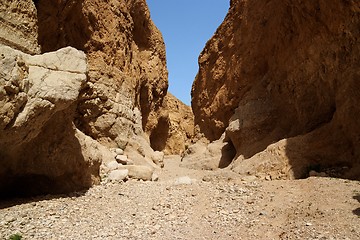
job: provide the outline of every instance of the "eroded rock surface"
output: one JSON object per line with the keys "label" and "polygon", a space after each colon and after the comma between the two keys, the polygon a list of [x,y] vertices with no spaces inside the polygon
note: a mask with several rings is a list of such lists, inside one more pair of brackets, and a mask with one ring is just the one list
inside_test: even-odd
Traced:
{"label": "eroded rock surface", "polygon": [[346,1],[338,0],[330,2],[322,1],[255,1],[233,0],[228,14],[214,36],[207,44],[199,58],[200,69],[192,89],[192,106],[195,116],[195,122],[207,138],[212,141],[217,139],[226,131],[225,141],[231,142],[236,150],[236,160],[233,166],[236,171],[243,173],[275,172],[274,178],[291,178],[305,177],[311,168],[341,167],[351,169],[344,177],[359,178],[360,152],[360,128],[356,121],[360,117],[359,96],[360,70],[359,66],[360,46],[359,42],[360,6],[358,1]]}
{"label": "eroded rock surface", "polygon": [[92,154],[91,149],[95,149],[90,138],[82,135],[75,127],[73,123],[79,93],[87,78],[87,72],[86,57],[84,53],[73,48],[69,47],[48,54],[31,56],[6,46],[0,46],[0,184],[1,194],[15,193],[32,194],[47,192],[61,192],[79,189],[90,186],[98,180],[98,170],[101,159],[100,155]]}
{"label": "eroded rock surface", "polygon": [[144,0],[118,1],[114,0],[106,1],[91,0],[71,1],[54,1],[40,0],[38,4],[39,28],[39,42],[43,52],[55,50],[68,45],[84,50],[88,58],[89,70],[89,81],[81,93],[76,124],[78,128],[93,138],[110,147],[118,147],[125,148],[134,135],[142,135],[143,128],[147,134],[146,138],[150,135],[159,117],[159,110],[163,104],[163,99],[167,92],[167,72],[165,56],[165,48],[161,34],[150,19],[150,13]]}
{"label": "eroded rock surface", "polygon": [[40,48],[39,48],[37,39],[38,35],[37,16],[37,12],[33,1],[27,0],[1,0],[0,9],[0,44],[6,45],[11,47],[22,51],[26,53],[33,54],[40,53]]}
{"label": "eroded rock surface", "polygon": [[162,114],[157,122],[156,126],[151,133],[150,138],[151,146],[157,150],[162,151],[166,154],[182,154],[185,150],[191,143],[195,136],[194,131],[194,117],[191,108],[183,103],[178,99],[170,93],[168,93],[165,98],[162,108]]}

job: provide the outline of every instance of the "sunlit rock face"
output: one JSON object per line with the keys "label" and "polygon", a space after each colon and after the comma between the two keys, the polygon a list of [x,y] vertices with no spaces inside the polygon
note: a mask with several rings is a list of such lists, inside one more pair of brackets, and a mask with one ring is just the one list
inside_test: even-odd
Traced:
{"label": "sunlit rock face", "polygon": [[165,48],[161,34],[150,19],[150,14],[145,0],[115,1],[117,0],[103,1],[94,0],[68,1],[40,0],[37,5],[38,11],[39,33],[39,43],[43,52],[52,51],[68,45],[75,47],[84,51],[88,57],[89,71],[89,81],[80,94],[76,123],[77,127],[90,136],[107,145],[125,147],[133,136],[141,134],[142,128],[149,136],[157,123],[160,109],[167,91],[167,72],[165,56]]}
{"label": "sunlit rock face", "polygon": [[[165,48],[161,34],[151,21],[149,12],[145,0],[117,1],[59,1],[55,0],[23,1],[10,1],[2,0],[0,7],[0,44],[5,46],[1,48],[1,70],[0,101],[2,114],[0,119],[1,133],[0,141],[1,189],[22,191],[29,190],[30,193],[59,192],[81,189],[99,181],[99,166],[104,157],[112,155],[108,151],[108,147],[120,147],[136,158],[133,162],[154,167],[153,161],[162,164],[161,153],[153,151],[150,137],[161,125],[162,117],[168,113],[164,108],[164,98],[167,93],[167,72],[165,58]],[[21,189],[17,188],[24,182],[28,184]],[[35,56],[26,54],[40,54]]]}
{"label": "sunlit rock face", "polygon": [[346,169],[340,176],[352,178],[359,178],[360,148],[360,128],[357,122],[360,112],[358,105],[360,98],[358,92],[360,81],[359,55],[360,5],[359,1],[281,1],[277,0],[257,1],[233,0],[227,16],[213,37],[209,40],[199,58],[200,69],[192,88],[192,106],[195,117],[195,123],[206,138],[212,141],[218,139],[225,132],[224,141],[231,142],[236,150],[236,161],[231,165],[235,170],[243,174],[269,174],[276,178],[297,178],[306,176],[310,168],[315,168],[319,171],[330,168]]}
{"label": "sunlit rock face", "polygon": [[85,53],[69,47],[50,53],[39,55],[31,56],[6,46],[0,46],[0,71],[1,75],[0,82],[0,183],[1,197],[13,194],[38,194],[48,192],[63,192],[86,188],[98,181],[98,173],[101,157],[90,154],[89,149],[93,143],[77,132],[73,124],[73,120],[76,110],[76,104],[82,86],[86,81],[86,75],[87,69]]}

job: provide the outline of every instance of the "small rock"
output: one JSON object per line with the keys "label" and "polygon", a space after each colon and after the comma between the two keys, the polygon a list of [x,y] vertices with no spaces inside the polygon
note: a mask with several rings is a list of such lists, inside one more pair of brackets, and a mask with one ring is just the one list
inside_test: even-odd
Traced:
{"label": "small rock", "polygon": [[271,176],[269,175],[265,177],[265,180],[270,181],[272,180]]}
{"label": "small rock", "polygon": [[304,225],[308,226],[312,226],[313,224],[308,222]]}
{"label": "small rock", "polygon": [[186,176],[182,176],[184,177],[178,177],[180,178],[176,179],[174,185],[189,185],[193,183],[193,181],[190,177]]}
{"label": "small rock", "polygon": [[124,153],[124,151],[120,148],[116,148],[115,151],[116,154],[119,155],[123,155]]}
{"label": "small rock", "polygon": [[212,178],[209,176],[204,176],[202,179],[202,181],[207,182],[211,182]]}
{"label": "small rock", "polygon": [[154,181],[158,181],[159,179],[159,178],[158,174],[154,173],[153,172],[152,179],[150,180]]}
{"label": "small rock", "polygon": [[128,175],[130,178],[142,180],[146,181],[150,181],[152,178],[153,173],[154,171],[151,167],[140,165],[131,165],[127,166],[122,166],[127,169],[128,169],[129,173],[129,175]]}
{"label": "small rock", "polygon": [[264,211],[261,211],[259,214],[261,216],[266,215],[268,214]]}
{"label": "small rock", "polygon": [[117,161],[112,161],[108,163],[107,162],[106,167],[111,171],[117,169],[119,165]]}
{"label": "small rock", "polygon": [[118,163],[125,165],[127,165],[128,159],[126,155],[117,155],[116,158],[115,158]]}
{"label": "small rock", "polygon": [[114,181],[123,181],[128,176],[129,172],[127,169],[123,169],[119,170],[115,170],[111,171],[108,177],[109,180]]}
{"label": "small rock", "polygon": [[164,167],[164,153],[159,151],[155,151],[152,156],[152,161],[157,165],[161,167],[161,168]]}

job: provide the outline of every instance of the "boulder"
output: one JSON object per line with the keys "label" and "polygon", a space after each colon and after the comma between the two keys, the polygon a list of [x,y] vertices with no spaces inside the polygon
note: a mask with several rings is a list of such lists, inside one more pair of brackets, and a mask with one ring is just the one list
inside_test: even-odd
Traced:
{"label": "boulder", "polygon": [[123,166],[119,168],[122,169],[126,169],[129,171],[128,174],[129,178],[130,178],[147,181],[151,181],[154,170],[154,169],[148,166],[140,165],[130,165],[128,166]]}
{"label": "boulder", "polygon": [[97,146],[97,143],[77,130],[73,123],[79,93],[87,78],[86,55],[82,52],[70,47],[42,55],[31,56],[6,46],[0,46],[0,165],[0,188],[3,196],[16,192],[26,194],[54,193],[63,192],[86,188],[99,181],[99,167],[102,157],[100,153],[89,151]]}
{"label": "boulder", "polygon": [[126,169],[122,169],[120,170],[114,170],[109,173],[108,178],[111,181],[115,181],[119,182],[124,180],[128,177],[129,171]]}

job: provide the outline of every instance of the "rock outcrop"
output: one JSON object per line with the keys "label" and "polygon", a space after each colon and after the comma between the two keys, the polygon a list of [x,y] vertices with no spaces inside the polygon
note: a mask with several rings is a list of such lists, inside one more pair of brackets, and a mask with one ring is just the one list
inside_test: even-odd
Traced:
{"label": "rock outcrop", "polygon": [[207,138],[212,141],[218,139],[225,132],[224,142],[230,142],[236,151],[235,161],[231,166],[238,172],[245,174],[266,174],[271,172],[272,178],[304,178],[311,169],[335,168],[349,169],[342,177],[359,178],[360,154],[360,128],[356,121],[360,116],[359,100],[360,76],[359,58],[360,54],[360,2],[351,0],[321,1],[281,1],[277,0],[259,1],[232,0],[228,15],[199,57],[200,69],[192,88],[192,105],[196,124]]}
{"label": "rock outcrop", "polygon": [[38,37],[37,14],[35,6],[33,2],[29,0],[1,0],[0,9],[0,44],[6,45],[29,54],[36,54],[40,53],[40,48],[39,48],[37,39]]}
{"label": "rock outcrop", "polygon": [[[161,34],[152,22],[145,0],[111,1],[90,0],[72,1],[43,0],[33,1],[14,1],[2,0],[0,10],[0,31],[1,57],[0,102],[1,106],[0,125],[0,188],[6,191],[16,190],[23,193],[27,192],[32,194],[70,191],[87,187],[99,180],[100,166],[106,166],[116,160],[128,168],[128,176],[145,180],[154,179],[152,175],[155,168],[163,166],[164,152],[168,154],[180,153],[184,151],[193,135],[193,117],[191,109],[167,92],[167,73],[164,43]],[[128,159],[115,159],[111,147],[122,151]],[[26,54],[38,54],[41,52],[45,54],[32,56]],[[123,175],[116,177],[122,179]],[[22,185],[24,181],[29,184]]]}
{"label": "rock outcrop", "polygon": [[14,194],[18,193],[25,194],[29,193],[34,194],[49,192],[62,192],[85,188],[98,181],[98,169],[102,159],[100,154],[94,155],[90,150],[96,147],[92,140],[85,136],[74,127],[73,121],[76,110],[76,104],[81,89],[86,80],[87,67],[85,54],[73,48],[69,47],[48,54],[31,56],[6,46],[0,46],[0,191],[2,195]]}
{"label": "rock outcrop", "polygon": [[153,129],[150,136],[150,140],[152,148],[156,150],[162,151],[166,154],[182,154],[185,150],[191,143],[194,138],[194,119],[193,114],[191,108],[183,103],[169,92],[165,97],[164,102],[162,108],[162,114],[157,122],[157,125]]}
{"label": "rock outcrop", "polygon": [[[56,1],[40,0],[37,5],[39,28],[39,42],[42,52],[53,51],[65,46],[72,46],[85,52],[88,58],[89,70],[89,81],[81,93],[76,120],[76,126],[83,132],[107,146],[125,148],[133,137],[141,135],[148,139],[157,123],[160,114],[159,112],[168,88],[165,48],[161,34],[150,19],[150,15],[145,0],[115,1],[84,0],[78,1]],[[143,129],[147,135],[142,134]]]}

